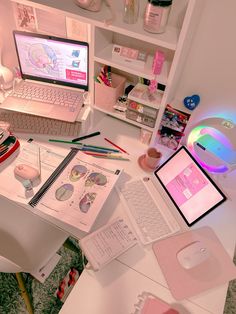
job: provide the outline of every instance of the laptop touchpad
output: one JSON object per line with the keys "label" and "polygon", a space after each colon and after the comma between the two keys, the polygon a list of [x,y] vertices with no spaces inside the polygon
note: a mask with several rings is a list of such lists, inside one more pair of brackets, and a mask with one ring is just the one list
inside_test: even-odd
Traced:
{"label": "laptop touchpad", "polygon": [[24,107],[21,109],[24,110],[26,112],[28,112],[38,114],[43,114],[50,113],[52,111],[53,107],[53,105],[36,101],[29,100],[29,101],[25,103]]}

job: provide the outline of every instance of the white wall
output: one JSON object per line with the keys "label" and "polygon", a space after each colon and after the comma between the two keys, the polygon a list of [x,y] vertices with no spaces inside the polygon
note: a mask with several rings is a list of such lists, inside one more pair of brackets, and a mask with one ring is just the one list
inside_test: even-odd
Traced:
{"label": "white wall", "polygon": [[12,68],[13,66],[17,65],[17,61],[13,39],[12,30],[15,29],[15,23],[13,14],[12,9],[12,4],[10,0],[0,0],[0,44],[2,47],[2,60],[3,64]]}
{"label": "white wall", "polygon": [[199,23],[198,28],[195,34],[189,54],[187,59],[185,65],[179,85],[177,98],[182,99],[186,96],[194,94],[199,94],[201,98],[200,104],[194,111],[187,129],[188,132],[191,127],[201,119],[214,116],[227,118],[233,120],[236,125],[236,38],[235,34],[236,28],[236,0],[205,0],[202,14]]}

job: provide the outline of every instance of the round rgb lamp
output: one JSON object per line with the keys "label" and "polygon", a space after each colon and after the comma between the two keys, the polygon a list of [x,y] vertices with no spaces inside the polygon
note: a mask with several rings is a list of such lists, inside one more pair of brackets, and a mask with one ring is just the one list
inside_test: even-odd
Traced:
{"label": "round rgb lamp", "polygon": [[187,146],[195,158],[203,168],[210,172],[215,173],[223,173],[228,172],[236,168],[236,152],[233,144],[233,140],[236,141],[233,137],[233,132],[235,132],[234,124],[230,121],[219,118],[210,118],[202,121],[201,125],[196,126],[189,134],[187,142]]}

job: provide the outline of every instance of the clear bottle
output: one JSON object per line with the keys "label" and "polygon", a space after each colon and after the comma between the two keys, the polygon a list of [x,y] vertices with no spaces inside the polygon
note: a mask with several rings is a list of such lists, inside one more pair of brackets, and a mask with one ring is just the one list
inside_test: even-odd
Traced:
{"label": "clear bottle", "polygon": [[139,14],[139,0],[124,0],[123,15],[123,21],[128,24],[133,24],[137,22]]}
{"label": "clear bottle", "polygon": [[172,0],[148,0],[148,4],[146,6],[144,18],[144,29],[149,32],[154,33],[161,33],[165,32],[166,27],[172,3]]}

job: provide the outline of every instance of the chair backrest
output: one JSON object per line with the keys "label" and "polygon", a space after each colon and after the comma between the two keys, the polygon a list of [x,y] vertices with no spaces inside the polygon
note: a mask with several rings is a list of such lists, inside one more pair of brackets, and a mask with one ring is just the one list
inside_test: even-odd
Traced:
{"label": "chair backrest", "polygon": [[[7,268],[6,264],[9,260],[9,269],[13,269],[15,265],[25,272],[30,272],[38,267],[44,266],[47,262],[57,251],[65,241],[69,235],[65,232],[49,223],[30,211],[30,206],[27,210],[27,205],[20,204],[12,201],[0,194],[0,253],[2,268]],[[6,270],[0,268],[0,272]]]}

